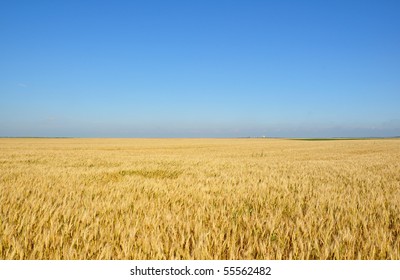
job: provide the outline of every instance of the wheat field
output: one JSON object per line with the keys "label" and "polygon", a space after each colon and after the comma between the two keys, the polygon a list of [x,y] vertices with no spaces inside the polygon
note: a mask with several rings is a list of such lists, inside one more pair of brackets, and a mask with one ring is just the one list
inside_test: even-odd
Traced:
{"label": "wheat field", "polygon": [[400,259],[400,139],[316,141],[265,139],[0,139],[0,259],[295,259]]}

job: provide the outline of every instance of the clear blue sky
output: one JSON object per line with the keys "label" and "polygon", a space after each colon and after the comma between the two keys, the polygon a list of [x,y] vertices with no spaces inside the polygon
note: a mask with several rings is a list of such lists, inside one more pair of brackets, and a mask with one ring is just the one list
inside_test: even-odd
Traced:
{"label": "clear blue sky", "polygon": [[210,1],[13,1],[0,1],[0,136],[145,137],[208,137],[273,136],[277,137],[382,136],[400,135],[400,1]]}

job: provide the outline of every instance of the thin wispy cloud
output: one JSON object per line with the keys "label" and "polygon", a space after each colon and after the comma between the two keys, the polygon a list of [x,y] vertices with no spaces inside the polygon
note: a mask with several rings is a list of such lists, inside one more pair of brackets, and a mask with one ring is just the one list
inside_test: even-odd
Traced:
{"label": "thin wispy cloud", "polygon": [[23,83],[18,83],[17,86],[19,87],[26,88],[29,86],[27,84]]}

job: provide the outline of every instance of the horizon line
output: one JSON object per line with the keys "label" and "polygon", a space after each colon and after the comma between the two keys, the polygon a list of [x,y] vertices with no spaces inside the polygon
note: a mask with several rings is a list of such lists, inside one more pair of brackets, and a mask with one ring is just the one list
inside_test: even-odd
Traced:
{"label": "horizon line", "polygon": [[399,136],[372,136],[350,137],[344,136],[322,137],[289,137],[269,136],[271,137],[265,136],[248,136],[226,137],[90,137],[68,136],[0,136],[0,139],[295,139],[332,139],[343,140],[347,139],[351,140],[376,139],[389,139],[400,138],[400,134]]}

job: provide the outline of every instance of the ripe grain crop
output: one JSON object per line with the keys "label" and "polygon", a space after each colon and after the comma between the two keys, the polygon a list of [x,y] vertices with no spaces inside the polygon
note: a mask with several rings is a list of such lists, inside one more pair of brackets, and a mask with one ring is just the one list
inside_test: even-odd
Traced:
{"label": "ripe grain crop", "polygon": [[0,139],[0,259],[7,259],[400,259],[400,139],[338,141],[315,141],[256,139]]}

